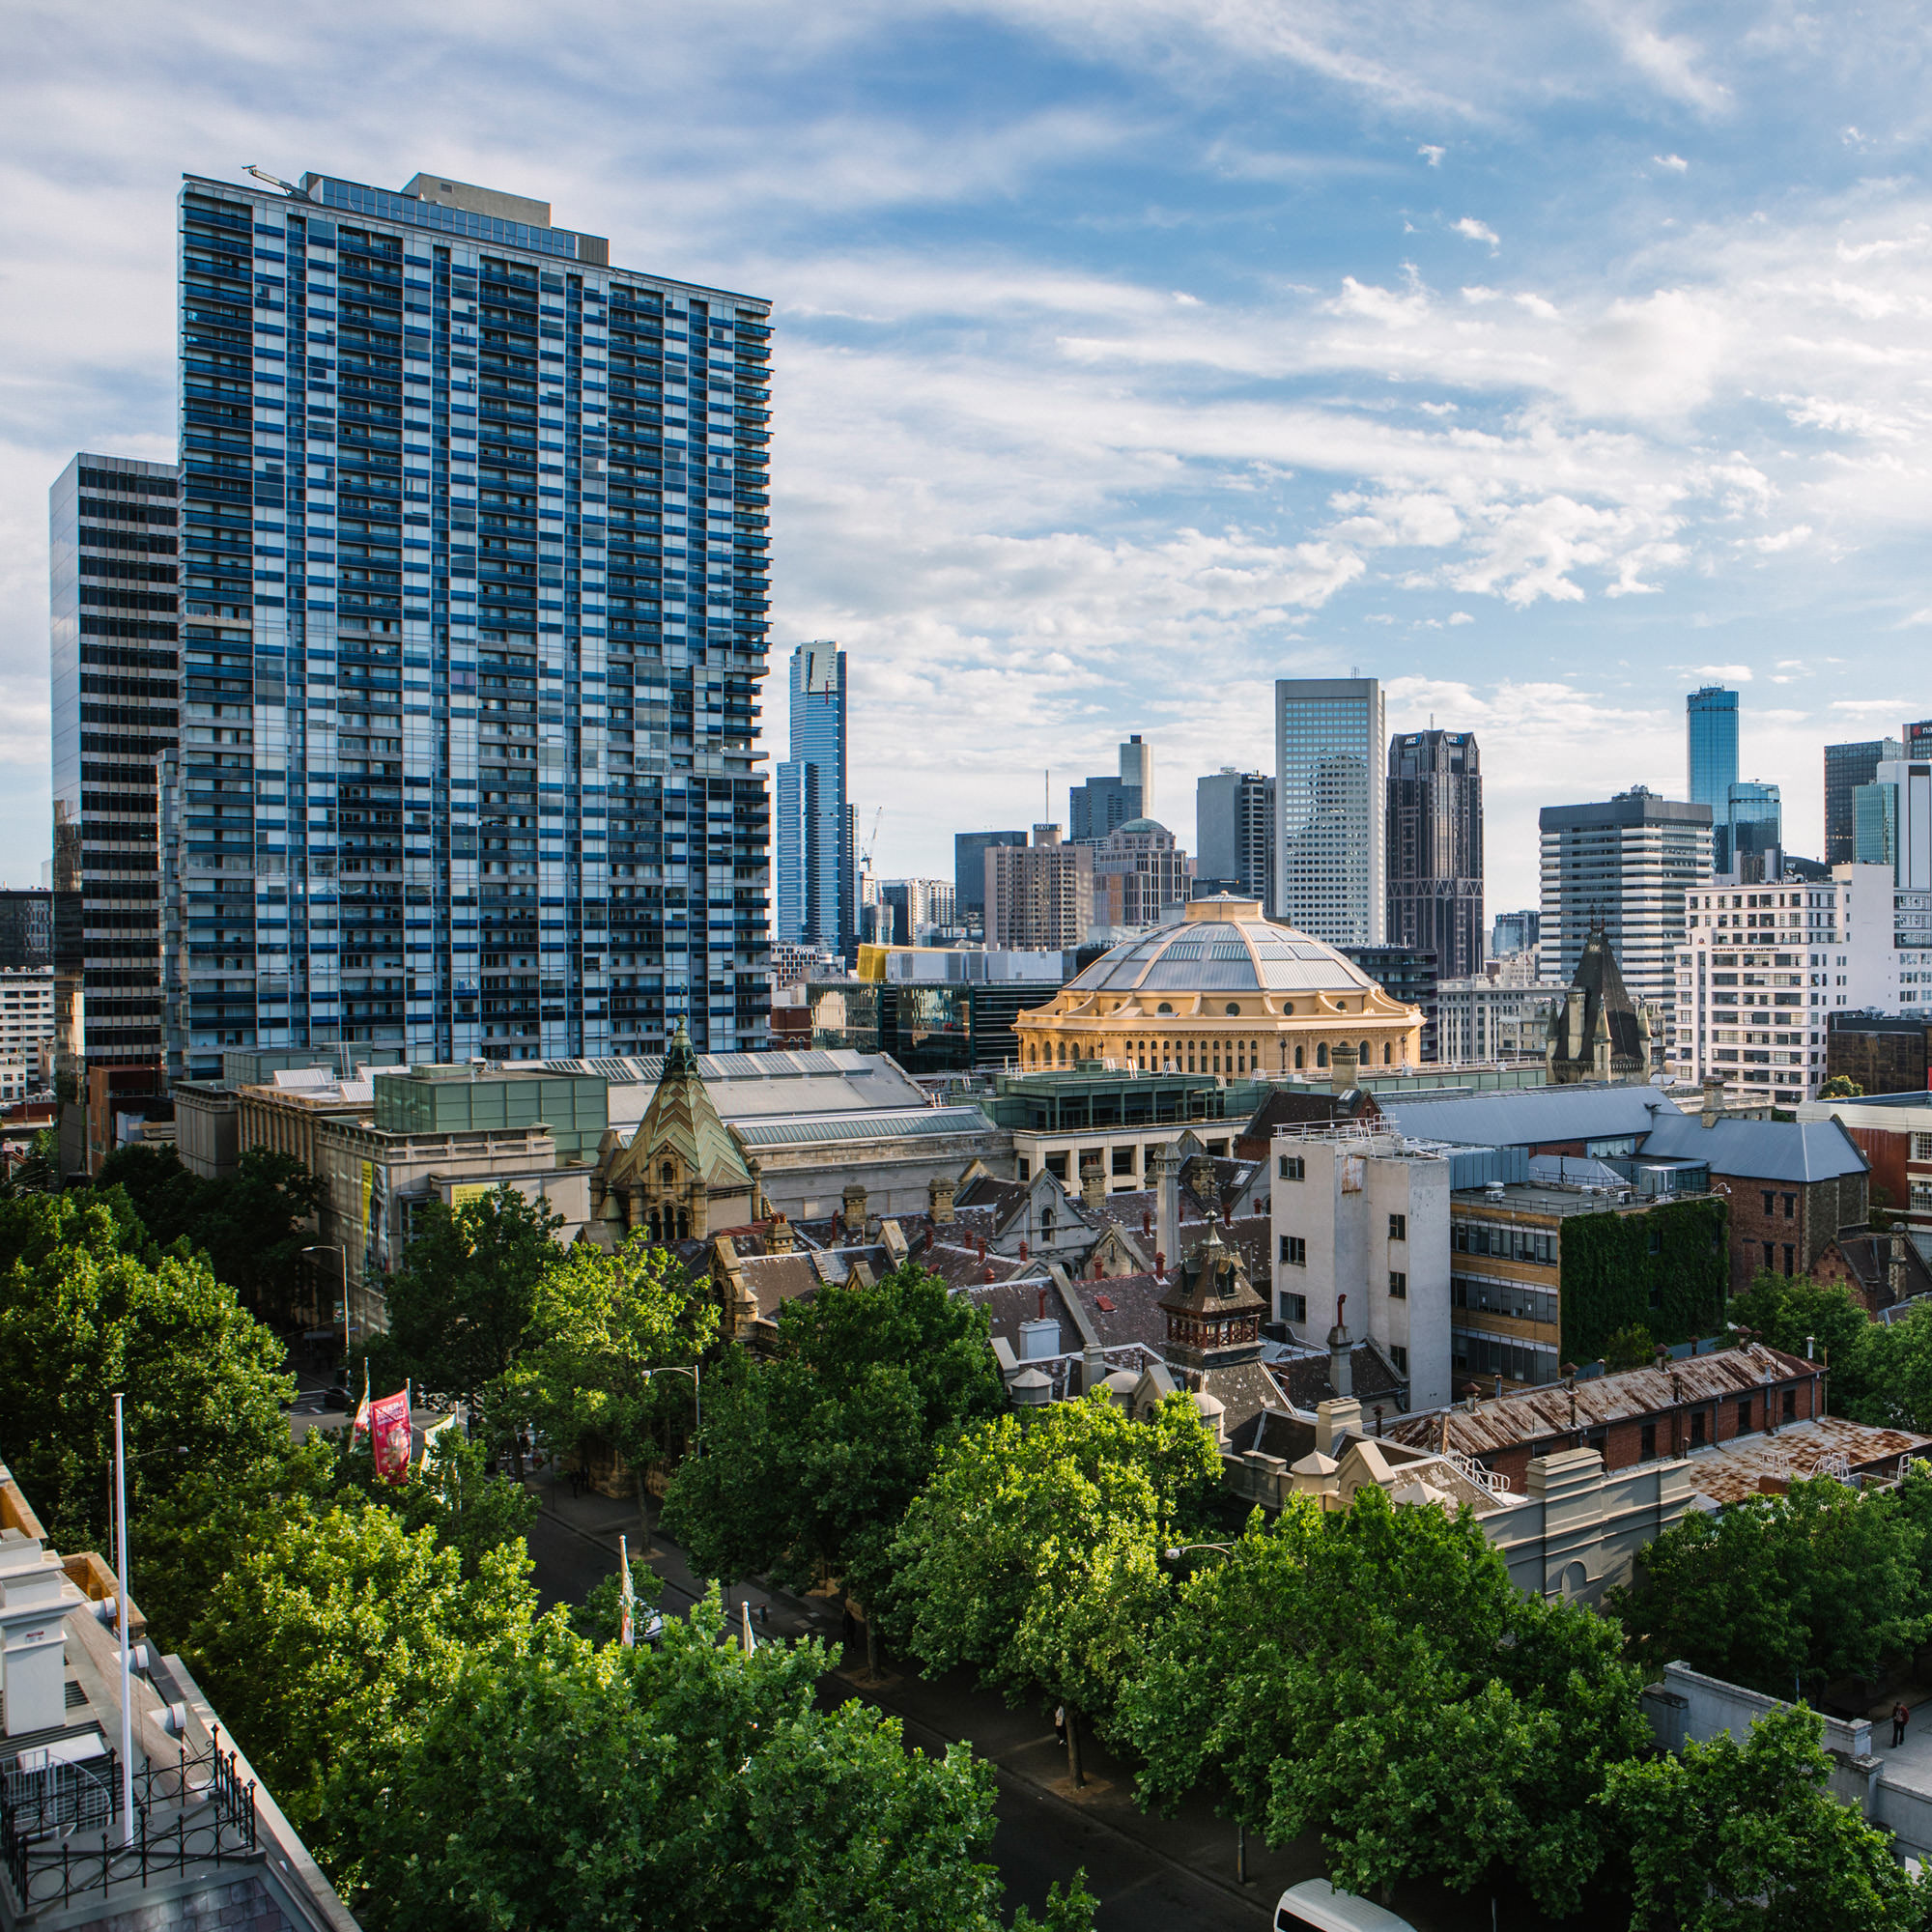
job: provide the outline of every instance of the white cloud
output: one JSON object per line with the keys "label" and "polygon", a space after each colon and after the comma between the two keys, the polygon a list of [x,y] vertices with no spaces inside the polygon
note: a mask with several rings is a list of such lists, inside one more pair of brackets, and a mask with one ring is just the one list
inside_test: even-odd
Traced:
{"label": "white cloud", "polygon": [[1416,152],[1430,167],[1439,167],[1446,152],[1445,148],[1439,145],[1426,144],[1419,147]]}
{"label": "white cloud", "polygon": [[1690,164],[1686,158],[1675,154],[1652,156],[1653,165],[1672,172],[1683,173],[1688,171]]}
{"label": "white cloud", "polygon": [[1476,621],[1473,615],[1466,611],[1457,611],[1450,613],[1447,622],[1450,626],[1459,626],[1471,624]]}
{"label": "white cloud", "polygon": [[1490,226],[1472,217],[1465,216],[1459,219],[1454,225],[1455,232],[1474,241],[1485,243],[1494,250],[1500,247],[1499,236]]}
{"label": "white cloud", "polygon": [[1726,686],[1734,684],[1747,684],[1753,681],[1753,670],[1749,666],[1739,664],[1705,664],[1692,666],[1681,666],[1676,668],[1685,677],[1698,679],[1706,683]]}

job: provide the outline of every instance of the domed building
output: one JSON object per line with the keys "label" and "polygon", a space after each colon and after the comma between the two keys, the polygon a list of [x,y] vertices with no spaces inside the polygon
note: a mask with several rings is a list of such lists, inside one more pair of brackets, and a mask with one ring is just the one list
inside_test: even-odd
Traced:
{"label": "domed building", "polygon": [[1332,946],[1263,917],[1261,902],[1223,895],[1187,903],[1181,921],[1112,949],[1063,988],[1050,1004],[1020,1013],[1014,1023],[1022,1070],[1047,1070],[1093,1060],[1142,1071],[1313,1074],[1328,1071],[1337,1048],[1347,1047],[1363,1070],[1417,1064],[1420,1056],[1420,1010],[1392,998]]}

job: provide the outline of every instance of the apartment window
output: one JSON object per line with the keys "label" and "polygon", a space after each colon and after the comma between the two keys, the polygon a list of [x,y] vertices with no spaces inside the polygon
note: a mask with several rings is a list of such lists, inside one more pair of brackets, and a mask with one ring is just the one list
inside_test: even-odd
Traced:
{"label": "apartment window", "polygon": [[1031,1162],[1029,1158],[1022,1156],[1017,1158],[1016,1164],[1018,1180],[1025,1182],[1031,1179]]}
{"label": "apartment window", "polygon": [[1657,1426],[1654,1421],[1640,1426],[1639,1461],[1646,1462],[1657,1458]]}
{"label": "apartment window", "polygon": [[1765,1190],[1761,1192],[1762,1211],[1766,1217],[1771,1217],[1774,1212],[1774,1193],[1770,1190]]}
{"label": "apartment window", "polygon": [[1789,1385],[1783,1388],[1781,1396],[1781,1417],[1785,1422],[1795,1422],[1797,1415],[1796,1388]]}
{"label": "apartment window", "polygon": [[1761,1244],[1764,1270],[1770,1271],[1775,1267],[1775,1244],[1771,1242],[1765,1242]]}
{"label": "apartment window", "polygon": [[1389,1238],[1393,1240],[1406,1240],[1406,1214],[1392,1212],[1389,1216]]}
{"label": "apartment window", "polygon": [[1406,1277],[1405,1271],[1391,1270],[1388,1275],[1388,1293],[1392,1298],[1406,1298]]}
{"label": "apartment window", "polygon": [[1782,1248],[1783,1273],[1788,1279],[1794,1275],[1795,1248],[1793,1243],[1783,1243]]}
{"label": "apartment window", "polygon": [[1707,1411],[1700,1408],[1691,1412],[1690,1419],[1690,1441],[1692,1448],[1704,1446],[1707,1440]]}
{"label": "apartment window", "polygon": [[1307,1302],[1304,1294],[1284,1292],[1280,1296],[1280,1319],[1285,1322],[1299,1324],[1305,1323],[1307,1317]]}
{"label": "apartment window", "polygon": [[1306,1243],[1304,1238],[1291,1236],[1282,1236],[1280,1239],[1280,1261],[1287,1265],[1306,1266]]}
{"label": "apartment window", "polygon": [[1279,1157],[1278,1168],[1279,1178],[1286,1180],[1302,1181],[1305,1178],[1305,1157],[1285,1155]]}
{"label": "apartment window", "polygon": [[1780,1195],[1780,1201],[1783,1218],[1790,1220],[1795,1217],[1796,1195],[1791,1192],[1786,1192]]}
{"label": "apartment window", "polygon": [[1388,1350],[1390,1359],[1397,1372],[1406,1377],[1408,1372],[1408,1352],[1406,1347],[1391,1345]]}

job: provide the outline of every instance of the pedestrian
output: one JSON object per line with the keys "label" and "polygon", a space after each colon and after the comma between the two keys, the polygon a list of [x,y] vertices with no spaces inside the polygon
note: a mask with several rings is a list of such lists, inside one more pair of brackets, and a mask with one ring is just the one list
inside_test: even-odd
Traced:
{"label": "pedestrian", "polygon": [[1066,1743],[1066,1716],[1064,1704],[1055,1707],[1054,1721],[1057,1745],[1064,1748]]}
{"label": "pedestrian", "polygon": [[1891,1716],[1892,1727],[1892,1747],[1898,1747],[1903,1744],[1910,1718],[1909,1709],[1902,1700],[1895,1703]]}

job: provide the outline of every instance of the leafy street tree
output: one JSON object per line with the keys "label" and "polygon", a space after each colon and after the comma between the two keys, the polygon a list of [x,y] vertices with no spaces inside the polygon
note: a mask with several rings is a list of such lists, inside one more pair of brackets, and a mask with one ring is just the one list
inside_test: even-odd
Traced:
{"label": "leafy street tree", "polygon": [[1789,1495],[1748,1499],[1717,1517],[1691,1513],[1640,1552],[1634,1586],[1612,1593],[1610,1605],[1636,1641],[1640,1655],[1654,1666],[1674,1660],[1771,1694],[1787,1695],[1802,1677],[1815,1689],[1847,1672],[1876,1676],[1885,1654],[1917,1643],[1932,1625],[1924,1585],[1925,1532],[1890,1492],[1861,1493],[1828,1477],[1793,1483]]}
{"label": "leafy street tree", "polygon": [[1847,1075],[1839,1074],[1829,1079],[1820,1090],[1820,1097],[1826,1099],[1855,1098],[1862,1096],[1863,1090],[1860,1084]]}
{"label": "leafy street tree", "polygon": [[1658,1924],[1702,1932],[1918,1932],[1932,1897],[1894,1861],[1890,1839],[1826,1789],[1832,1766],[1820,1746],[1821,1724],[1811,1711],[1795,1706],[1758,1719],[1744,1746],[1725,1733],[1707,1745],[1688,1744],[1680,1756],[1616,1765],[1608,1774],[1604,1803],[1627,1842],[1635,1879],[1632,1932]]}
{"label": "leafy street tree", "polygon": [[[673,1932],[753,1925],[793,1932],[850,1925],[885,1932],[993,1932],[1000,1881],[982,1857],[992,1837],[995,1795],[990,1771],[956,1744],[939,1760],[906,1749],[897,1723],[856,1702],[817,1709],[814,1687],[831,1661],[821,1645],[761,1646],[749,1657],[719,1641],[724,1619],[714,1592],[686,1624],[668,1621],[660,1651],[592,1648],[547,1619],[533,1642],[499,1655],[477,1651],[389,1773],[386,1801],[367,1818],[355,1908],[376,1932],[427,1921],[494,1932],[541,1925],[553,1932]],[[1090,1925],[1093,1900],[1078,1889],[1047,1916],[1054,1932]]]}
{"label": "leafy street tree", "polygon": [[1040,1691],[1067,1706],[1070,1759],[1078,1775],[1076,1713],[1106,1714],[1138,1669],[1146,1635],[1171,1609],[1176,1585],[1161,1566],[1164,1548],[1191,1540],[1220,1484],[1219,1457],[1189,1398],[1172,1395],[1147,1423],[1133,1421],[1102,1390],[1022,1418],[1009,1413],[964,1432],[942,1456],[934,1476],[908,1512],[894,1549],[895,1572],[885,1602],[890,1627],[935,1672],[969,1663],[1011,1698]]}
{"label": "leafy street tree", "polygon": [[8,1241],[16,1258],[0,1277],[0,1416],[4,1416],[7,1460],[36,1501],[58,1546],[104,1548],[115,1391],[125,1392],[131,1521],[138,1507],[174,1490],[188,1470],[238,1465],[285,1450],[289,1435],[281,1405],[294,1397],[279,1340],[241,1308],[202,1259],[176,1252],[144,1261],[145,1237],[106,1200],[84,1192],[8,1203]]}
{"label": "leafy street tree", "polygon": [[508,1188],[501,1188],[451,1208],[434,1198],[418,1211],[411,1239],[386,1287],[389,1336],[424,1387],[471,1399],[509,1369],[528,1333],[544,1270],[559,1256],[554,1236],[564,1217]]}
{"label": "leafy street tree", "polygon": [[1655,1345],[1648,1329],[1640,1324],[1633,1324],[1617,1331],[1607,1338],[1604,1348],[1604,1361],[1606,1370],[1612,1373],[1641,1367],[1650,1367],[1654,1360]]}
{"label": "leafy street tree", "polygon": [[1513,1870],[1552,1917],[1573,1912],[1612,1851],[1605,1822],[1589,1810],[1609,1767],[1637,1751],[1649,1734],[1637,1711],[1638,1676],[1621,1662],[1616,1626],[1577,1607],[1520,1594],[1474,1518],[1426,1506],[1393,1506],[1379,1489],[1366,1488],[1343,1513],[1298,1498],[1270,1525],[1256,1518],[1228,1559],[1207,1559],[1151,1638],[1147,1665],[1122,1691],[1119,1729],[1144,1758],[1143,1798],[1161,1807],[1204,1787],[1224,1814],[1277,1843],[1318,1830],[1336,1883],[1358,1892],[1427,1874],[1466,1890],[1497,1864]]}
{"label": "leafy street tree", "polygon": [[639,1233],[611,1256],[584,1242],[554,1256],[540,1280],[527,1346],[495,1385],[487,1405],[501,1428],[528,1418],[560,1449],[596,1438],[618,1452],[634,1474],[640,1512],[645,1508],[647,1472],[664,1455],[667,1429],[692,1418],[694,1388],[689,1377],[651,1377],[650,1370],[696,1364],[716,1336],[719,1312],[703,1291],[689,1282],[676,1259]]}
{"label": "leafy street tree", "polygon": [[1855,1392],[1848,1391],[1836,1368],[1838,1353],[1833,1350],[1834,1406],[1860,1420],[1924,1434],[1924,1423],[1932,1423],[1932,1311],[1920,1306],[1889,1324],[1869,1323],[1859,1361],[1859,1378]]}
{"label": "leafy street tree", "polygon": [[258,1147],[241,1155],[235,1175],[218,1179],[203,1179],[183,1167],[173,1149],[135,1146],[117,1150],[103,1162],[99,1186],[125,1188],[146,1229],[163,1249],[183,1238],[207,1255],[215,1276],[255,1307],[281,1307],[291,1299],[299,1248],[310,1238],[304,1225],[321,1202],[322,1182],[291,1155]]}
{"label": "leafy street tree", "polygon": [[992,1416],[1004,1406],[1004,1390],[986,1342],[985,1315],[914,1264],[869,1284],[831,1289],[782,1306],[775,1357],[758,1363],[734,1350],[705,1388],[704,1455],[686,1459],[670,1482],[664,1527],[689,1550],[699,1573],[728,1581],[750,1572],[765,1573],[786,1587],[809,1588],[826,1573],[846,1578],[869,1605],[888,1570],[891,1539],[942,1451],[963,1426]]}
{"label": "leafy street tree", "polygon": [[393,1510],[352,1501],[323,1510],[306,1496],[293,1496],[279,1514],[256,1518],[253,1532],[211,1589],[184,1654],[291,1819],[332,1870],[354,1861],[354,1846],[379,1803],[382,1775],[454,1685],[470,1649],[497,1651],[527,1642],[535,1605],[522,1542],[486,1551],[469,1578],[458,1550],[441,1543],[434,1527],[411,1531]]}

